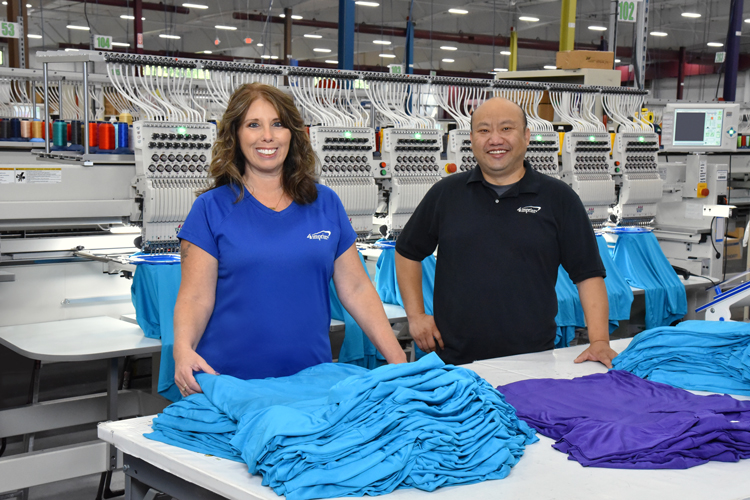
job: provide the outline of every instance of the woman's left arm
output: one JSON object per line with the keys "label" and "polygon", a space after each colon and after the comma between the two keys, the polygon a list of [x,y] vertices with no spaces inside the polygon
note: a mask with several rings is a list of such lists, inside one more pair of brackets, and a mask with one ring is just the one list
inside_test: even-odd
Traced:
{"label": "woman's left arm", "polygon": [[335,260],[333,279],[339,297],[344,307],[352,316],[378,350],[390,364],[406,362],[406,356],[395,337],[383,308],[382,303],[376,291],[360,261],[356,246],[353,245]]}

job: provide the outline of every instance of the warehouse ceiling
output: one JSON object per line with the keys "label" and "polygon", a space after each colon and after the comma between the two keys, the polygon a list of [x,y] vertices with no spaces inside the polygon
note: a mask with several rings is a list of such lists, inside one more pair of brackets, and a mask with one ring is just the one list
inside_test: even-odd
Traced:
{"label": "warehouse ceiling", "polygon": [[[337,31],[331,23],[338,23],[338,0],[193,0],[167,0],[165,4],[151,4],[163,10],[142,10],[145,50],[187,53],[210,51],[214,55],[251,58],[283,59],[283,20],[276,18],[290,7],[296,23],[293,27],[292,58],[304,61],[313,61],[334,67],[337,59]],[[514,26],[520,39],[518,70],[540,70],[554,63],[559,38],[562,1],[556,0],[503,0],[456,2],[444,0],[414,0],[411,13],[421,37],[415,39],[414,68],[484,73],[509,66],[508,45],[503,43]],[[134,14],[126,0],[26,0],[28,7],[29,34],[44,37],[28,39],[31,52],[89,43],[89,32],[67,28],[67,25],[90,26],[92,33],[111,36],[116,43],[129,43],[131,47],[118,46],[116,50],[134,50],[134,20],[122,17]],[[667,36],[647,35],[650,63],[674,59],[680,47],[688,49],[689,61],[711,63],[716,52],[725,48],[708,46],[726,42],[731,0],[686,1],[682,0],[650,0],[648,32],[662,32]],[[402,63],[404,58],[404,38],[387,30],[394,28],[404,30],[410,7],[409,0],[371,0],[371,6],[356,5],[356,24],[366,23],[370,29],[355,33],[355,65],[375,66]],[[608,37],[611,0],[577,0],[576,45],[595,46]],[[617,47],[626,50],[618,59],[627,66],[634,37],[635,23],[619,23],[617,30]],[[188,13],[169,12],[166,6],[182,7],[183,3],[203,4],[207,9],[190,7]],[[268,22],[236,18],[270,13],[274,17]],[[741,53],[750,53],[750,37],[742,36]],[[745,2],[743,19],[750,21],[750,4]],[[447,35],[464,34],[460,44]],[[750,36],[750,24],[743,22],[743,28]],[[456,8],[464,10],[466,14],[449,12]],[[595,26],[604,27],[607,31],[591,30]],[[465,43],[483,38],[481,44]],[[173,35],[181,38],[163,38],[159,35]],[[701,17],[684,17],[687,12]],[[237,28],[231,31],[216,26]],[[104,4],[122,3],[122,7]]]}

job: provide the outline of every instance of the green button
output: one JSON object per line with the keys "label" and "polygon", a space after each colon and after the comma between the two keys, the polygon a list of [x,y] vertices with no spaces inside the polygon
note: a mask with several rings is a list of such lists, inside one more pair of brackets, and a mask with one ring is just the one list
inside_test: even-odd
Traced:
{"label": "green button", "polygon": [[619,166],[618,168],[615,168],[615,171],[616,173],[620,172]]}
{"label": "green button", "polygon": [[381,169],[381,175],[385,175],[387,174],[387,170],[385,169]]}

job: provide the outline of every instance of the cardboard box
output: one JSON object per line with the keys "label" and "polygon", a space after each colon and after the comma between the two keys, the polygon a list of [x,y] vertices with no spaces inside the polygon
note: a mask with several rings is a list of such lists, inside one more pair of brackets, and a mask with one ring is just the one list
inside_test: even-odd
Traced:
{"label": "cardboard box", "polygon": [[547,104],[541,103],[543,104],[539,104],[537,111],[540,118],[552,122],[554,119],[554,109],[551,104]]}
{"label": "cardboard box", "polygon": [[725,252],[727,260],[738,260],[742,258],[743,254],[742,240],[733,238],[727,238]]}
{"label": "cardboard box", "polygon": [[613,69],[614,59],[614,52],[592,51],[565,51],[563,52],[557,52],[556,59],[556,65],[558,69],[580,69],[584,68],[605,69]]}

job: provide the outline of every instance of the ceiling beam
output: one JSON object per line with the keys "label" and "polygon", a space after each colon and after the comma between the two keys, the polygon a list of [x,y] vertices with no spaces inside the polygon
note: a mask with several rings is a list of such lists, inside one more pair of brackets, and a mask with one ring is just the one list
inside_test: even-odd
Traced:
{"label": "ceiling beam", "polygon": [[[163,4],[165,3],[158,3],[142,2],[142,10],[148,10],[184,14],[190,14],[190,9],[185,7]],[[71,2],[83,3],[88,2],[91,6],[96,4],[117,7],[128,8],[132,10],[133,6],[133,2],[130,2],[130,6],[125,0],[65,0]]]}

